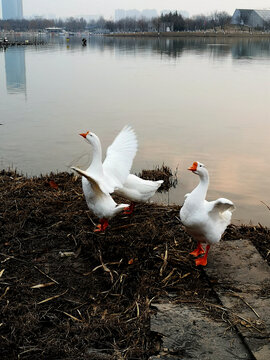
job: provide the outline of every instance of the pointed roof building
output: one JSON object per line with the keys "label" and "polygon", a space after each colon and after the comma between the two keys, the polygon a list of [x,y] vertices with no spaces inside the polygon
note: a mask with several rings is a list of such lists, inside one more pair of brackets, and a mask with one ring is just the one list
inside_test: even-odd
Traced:
{"label": "pointed roof building", "polygon": [[236,9],[232,17],[232,19],[231,23],[237,25],[243,25],[248,26],[254,28],[262,28],[268,25],[269,27],[270,23],[270,10],[264,10],[244,9]]}

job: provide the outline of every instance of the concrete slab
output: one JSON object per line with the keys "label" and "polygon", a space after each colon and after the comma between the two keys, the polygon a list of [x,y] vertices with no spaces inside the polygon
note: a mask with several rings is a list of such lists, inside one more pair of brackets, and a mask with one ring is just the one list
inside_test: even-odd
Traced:
{"label": "concrete slab", "polygon": [[216,322],[209,317],[207,312],[203,312],[193,306],[184,304],[176,305],[166,303],[164,304],[153,304],[158,310],[157,314],[151,317],[151,330],[162,335],[162,344],[163,348],[158,356],[152,356],[149,360],[179,360],[177,359],[188,360],[192,359],[201,360],[234,360],[241,359],[250,360],[251,358],[248,351],[234,330],[227,330],[227,324],[223,322]]}
{"label": "concrete slab", "polygon": [[214,247],[208,258],[208,264],[205,271],[213,288],[219,297],[223,305],[230,310],[231,315],[234,317],[237,328],[244,338],[246,343],[253,354],[255,359],[260,360],[266,360],[270,359],[270,297],[264,294],[269,293],[270,287],[270,269],[266,261],[264,261],[252,243],[246,240],[239,240],[235,241],[221,242],[219,246]]}

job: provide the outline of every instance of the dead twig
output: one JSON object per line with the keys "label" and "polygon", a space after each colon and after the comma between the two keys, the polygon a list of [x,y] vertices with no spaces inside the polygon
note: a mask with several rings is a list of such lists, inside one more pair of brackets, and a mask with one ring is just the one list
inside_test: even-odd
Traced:
{"label": "dead twig", "polygon": [[30,288],[34,289],[37,289],[47,287],[53,285],[55,285],[55,282],[49,282],[51,283],[47,283],[35,285]]}
{"label": "dead twig", "polygon": [[37,305],[50,301],[60,297],[67,293],[68,290],[67,290],[61,294],[57,295],[54,296],[41,301],[37,303]]}
{"label": "dead twig", "polygon": [[0,278],[1,278],[5,270],[6,269],[2,269],[0,272]]}
{"label": "dead twig", "polygon": [[136,300],[135,304],[136,302],[137,313],[137,317],[141,316],[140,315],[140,311],[138,302]]}
{"label": "dead twig", "polygon": [[58,282],[45,273],[36,266],[33,267],[36,269],[42,274],[52,281],[57,284],[59,284],[59,282]]}
{"label": "dead twig", "polygon": [[259,314],[256,312],[254,308],[252,308],[252,306],[240,295],[233,292],[228,292],[229,295],[239,298],[249,307],[258,318],[260,318]]}
{"label": "dead twig", "polygon": [[162,280],[163,283],[167,283],[167,282],[173,274],[175,272],[176,268],[173,268],[171,272]]}
{"label": "dead twig", "polygon": [[88,217],[92,224],[96,227],[97,225],[92,219],[89,214],[90,213],[86,212],[87,217]]}
{"label": "dead twig", "polygon": [[81,322],[83,321],[79,319],[72,315],[68,313],[63,311],[63,313],[75,321]]}
{"label": "dead twig", "polygon": [[1,301],[2,299],[3,298],[4,298],[8,291],[9,291],[10,287],[7,287],[4,292],[0,298]]}
{"label": "dead twig", "polygon": [[268,206],[265,202],[261,201],[261,203],[265,205],[270,212],[270,206]]}
{"label": "dead twig", "polygon": [[226,307],[215,304],[207,303],[204,304],[210,307],[213,307],[224,311],[235,316],[241,320],[242,320],[247,323],[253,328],[260,333],[262,333],[262,331],[254,326],[251,321],[245,318],[240,315],[237,314],[230,309],[226,308]]}
{"label": "dead twig", "polygon": [[168,261],[168,245],[166,242],[166,248],[165,253],[163,257],[163,263],[160,269],[160,276],[162,276],[163,272],[165,269],[167,265]]}
{"label": "dead twig", "polygon": [[114,280],[113,275],[111,271],[106,265],[107,264],[104,264],[102,257],[101,252],[99,252],[99,256],[102,267],[104,270],[106,272],[110,274],[111,281],[113,284]]}
{"label": "dead twig", "polygon": [[[87,276],[91,274],[97,270],[104,267],[103,266],[102,264],[97,266],[94,269],[89,272],[82,274],[85,276]],[[107,265],[120,265],[122,263],[122,259],[118,262],[112,262],[104,264],[107,268]]]}
{"label": "dead twig", "polygon": [[18,355],[18,359],[22,358],[21,357],[21,355],[34,351],[40,351],[40,349],[36,347],[32,347],[29,349],[24,351],[19,354]]}
{"label": "dead twig", "polygon": [[48,230],[62,223],[63,223],[63,221],[59,221],[54,224],[48,227],[47,230]]}
{"label": "dead twig", "polygon": [[136,223],[132,223],[134,224],[129,224],[116,227],[110,229],[112,230],[116,230],[132,227],[140,224]]}

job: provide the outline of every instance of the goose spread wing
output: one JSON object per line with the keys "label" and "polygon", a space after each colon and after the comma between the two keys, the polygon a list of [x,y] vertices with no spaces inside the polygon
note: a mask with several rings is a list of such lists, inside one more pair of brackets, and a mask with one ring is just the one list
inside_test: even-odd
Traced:
{"label": "goose spread wing", "polygon": [[121,187],[129,174],[134,158],[136,154],[138,145],[136,135],[133,129],[129,126],[125,126],[115,139],[112,144],[108,147],[106,157],[103,163],[103,170],[106,177],[110,179],[110,183],[114,188]]}

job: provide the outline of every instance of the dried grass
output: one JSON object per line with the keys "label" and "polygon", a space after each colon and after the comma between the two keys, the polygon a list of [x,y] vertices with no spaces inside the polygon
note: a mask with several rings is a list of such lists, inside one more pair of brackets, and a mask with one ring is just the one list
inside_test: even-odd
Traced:
{"label": "dried grass", "polygon": [[[81,194],[81,181],[71,174],[63,173],[28,179],[15,173],[1,171],[0,176],[0,230],[1,234],[0,253],[0,305],[2,310],[0,327],[1,359],[104,359],[146,359],[156,351],[157,335],[150,332],[149,323],[152,302],[173,292],[179,301],[213,302],[213,294],[202,272],[194,266],[194,262],[188,255],[193,245],[178,220],[179,206],[139,205],[132,216],[121,215],[111,220],[109,230],[104,234],[93,233],[96,220],[90,213]],[[250,238],[265,257],[270,247],[269,229],[261,227],[231,227],[227,231],[225,238]]]}

